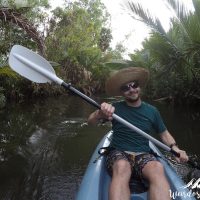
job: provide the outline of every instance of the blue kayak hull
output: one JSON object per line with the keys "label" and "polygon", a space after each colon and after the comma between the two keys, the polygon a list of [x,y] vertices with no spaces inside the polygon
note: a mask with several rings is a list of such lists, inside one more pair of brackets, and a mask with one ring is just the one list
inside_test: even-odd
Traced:
{"label": "blue kayak hull", "polygon": [[[107,133],[96,148],[95,152],[93,154],[86,171],[76,197],[76,200],[108,200],[108,193],[110,181],[111,179],[107,172],[106,168],[105,167],[105,157],[103,156],[98,159],[94,164],[94,162],[99,156],[98,151],[101,147],[105,147],[109,146],[110,142],[110,139],[112,135],[112,132]],[[170,182],[171,193],[176,193],[178,192],[184,194],[189,194],[189,189],[185,188],[182,187],[186,185],[185,184],[182,180],[177,174],[174,170],[169,164],[168,162],[163,159],[158,157],[157,159],[162,163],[165,169],[165,173],[167,178],[168,178],[169,184]],[[146,200],[148,195],[148,191],[145,192],[136,194],[134,193],[131,194],[131,200]],[[185,196],[181,195],[174,198],[177,200],[195,200],[195,198],[190,196]],[[152,150],[158,154],[159,156],[163,157],[163,156],[159,150],[150,142],[150,146]]]}

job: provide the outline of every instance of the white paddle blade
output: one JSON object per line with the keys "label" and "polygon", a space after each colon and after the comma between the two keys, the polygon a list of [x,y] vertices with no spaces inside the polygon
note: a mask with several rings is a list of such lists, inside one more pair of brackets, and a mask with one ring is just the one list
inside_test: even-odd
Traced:
{"label": "white paddle blade", "polygon": [[24,77],[34,82],[39,83],[44,83],[54,81],[51,77],[53,75],[55,78],[55,72],[52,66],[44,58],[30,50],[24,47],[19,45],[15,45],[11,50],[9,58],[9,64],[12,69],[19,74]]}

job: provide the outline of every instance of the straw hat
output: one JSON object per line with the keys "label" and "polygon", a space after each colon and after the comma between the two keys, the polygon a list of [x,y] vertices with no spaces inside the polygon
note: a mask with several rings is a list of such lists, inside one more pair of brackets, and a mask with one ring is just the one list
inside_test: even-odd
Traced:
{"label": "straw hat", "polygon": [[149,78],[149,71],[143,68],[139,67],[128,67],[130,68],[125,68],[116,72],[113,74],[111,76],[107,81],[105,85],[105,89],[107,94],[111,96],[119,96],[121,95],[121,91],[120,90],[121,86],[126,84],[132,81],[138,81],[141,88],[144,88]]}

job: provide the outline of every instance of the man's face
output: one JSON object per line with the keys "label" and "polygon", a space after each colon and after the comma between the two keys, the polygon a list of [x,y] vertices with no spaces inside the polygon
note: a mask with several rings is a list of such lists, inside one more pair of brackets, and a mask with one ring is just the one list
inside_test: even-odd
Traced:
{"label": "man's face", "polygon": [[133,103],[137,101],[140,97],[141,92],[141,88],[139,86],[138,81],[133,81],[127,84],[122,86],[121,88],[121,92],[122,94],[128,102]]}

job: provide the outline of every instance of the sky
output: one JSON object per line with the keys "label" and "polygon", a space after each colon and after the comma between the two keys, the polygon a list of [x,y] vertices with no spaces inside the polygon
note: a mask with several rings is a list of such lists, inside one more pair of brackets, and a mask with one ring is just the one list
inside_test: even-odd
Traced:
{"label": "sky", "polygon": [[[116,44],[121,42],[125,47],[127,49],[125,55],[126,57],[129,53],[133,53],[136,49],[141,49],[142,45],[142,41],[149,36],[150,31],[148,27],[141,22],[135,20],[128,14],[126,4],[127,0],[101,0],[104,4],[106,7],[111,16],[111,20],[110,27],[112,31],[113,39],[110,45],[114,48]],[[159,18],[164,26],[165,30],[169,29],[169,16],[172,16],[173,14],[164,4],[165,0],[133,0],[131,1],[138,2],[143,5],[143,7],[148,9],[151,13]],[[51,5],[52,7],[61,6],[65,2],[62,0],[51,0]],[[192,10],[191,1],[193,0],[181,0],[185,2],[190,10],[191,8]]]}
{"label": "sky", "polygon": [[[142,47],[141,43],[145,38],[149,36],[149,28],[144,24],[143,23],[133,19],[128,13],[126,3],[128,1],[120,0],[102,0],[102,1],[107,8],[108,11],[111,15],[111,27],[113,35],[114,41],[113,39],[112,45],[114,46],[119,42],[123,42],[123,43],[127,49],[127,53],[130,53],[137,49],[139,49]],[[169,20],[168,21],[169,12],[166,8],[163,3],[163,0],[140,0],[140,3],[145,7],[143,8],[148,8],[152,13],[153,14],[157,15],[162,20],[166,27],[168,26]],[[126,36],[128,36],[128,40],[125,40]]]}

